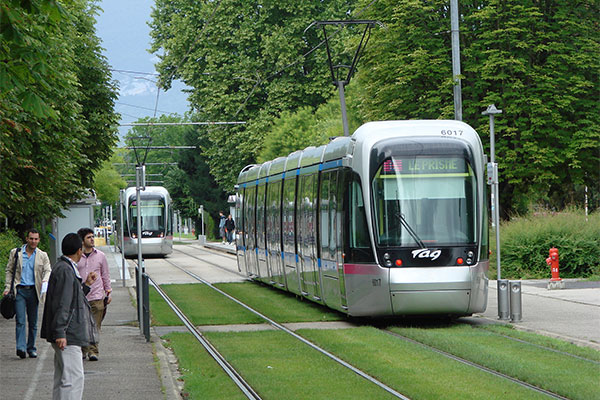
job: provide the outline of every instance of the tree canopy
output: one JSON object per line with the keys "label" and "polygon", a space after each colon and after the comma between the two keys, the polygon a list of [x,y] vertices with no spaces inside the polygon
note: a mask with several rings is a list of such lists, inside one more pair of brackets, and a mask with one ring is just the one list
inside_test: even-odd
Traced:
{"label": "tree canopy", "polygon": [[[599,7],[597,3],[585,1],[574,2],[563,0],[490,0],[488,1],[460,1],[461,54],[463,105],[463,119],[479,132],[485,147],[489,147],[489,119],[480,113],[493,103],[504,112],[495,119],[496,155],[500,167],[502,208],[505,214],[526,211],[529,204],[541,203],[559,208],[581,196],[581,188],[587,184],[598,196],[600,141],[598,103],[600,88],[598,77],[600,58],[598,28]],[[398,119],[453,118],[450,28],[448,1],[406,1],[380,0],[367,11],[367,17],[381,19],[388,29],[376,31],[363,57],[357,79],[359,108],[366,119]]]}
{"label": "tree canopy", "polygon": [[13,0],[0,3],[0,159],[0,216],[8,218],[10,224],[22,225],[57,215],[64,206],[78,197],[82,190],[91,186],[95,172],[110,155],[117,138],[116,133],[117,116],[113,109],[117,91],[94,30],[94,16],[98,8],[93,1],[75,0],[66,3],[50,0]]}
{"label": "tree canopy", "polygon": [[223,189],[231,189],[241,168],[255,160],[266,133],[273,120],[283,112],[307,106],[314,107],[325,102],[333,92],[325,59],[325,51],[319,53],[321,59],[314,58],[306,59],[301,55],[316,44],[308,37],[304,40],[303,33],[309,24],[316,20],[344,18],[354,1],[341,0],[319,1],[269,0],[260,2],[240,0],[200,1],[178,0],[157,0],[152,14],[151,33],[153,40],[152,51],[157,52],[162,60],[158,64],[162,84],[168,88],[172,79],[179,78],[192,88],[189,99],[193,110],[193,118],[197,121],[248,121],[245,125],[205,129],[204,134],[208,142],[206,153],[211,172]]}

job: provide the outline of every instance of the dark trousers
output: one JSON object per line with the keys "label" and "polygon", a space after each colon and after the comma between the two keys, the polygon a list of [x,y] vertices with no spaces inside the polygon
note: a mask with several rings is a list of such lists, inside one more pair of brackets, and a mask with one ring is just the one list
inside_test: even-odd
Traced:
{"label": "dark trousers", "polygon": [[[38,307],[39,303],[36,290],[34,286],[30,287],[23,287],[17,286],[17,292],[15,305],[16,315],[16,349],[30,353],[36,351],[35,342],[37,331]],[[25,326],[26,322],[28,323],[27,340]]]}

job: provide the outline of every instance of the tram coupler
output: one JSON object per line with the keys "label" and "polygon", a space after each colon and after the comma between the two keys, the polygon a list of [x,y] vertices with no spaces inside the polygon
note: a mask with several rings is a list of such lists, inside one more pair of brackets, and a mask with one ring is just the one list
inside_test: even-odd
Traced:
{"label": "tram coupler", "polygon": [[558,249],[553,247],[554,248],[549,249],[549,256],[546,260],[546,262],[551,268],[551,279],[547,286],[548,290],[561,289],[565,287],[564,281],[560,278],[559,273],[559,254]]}

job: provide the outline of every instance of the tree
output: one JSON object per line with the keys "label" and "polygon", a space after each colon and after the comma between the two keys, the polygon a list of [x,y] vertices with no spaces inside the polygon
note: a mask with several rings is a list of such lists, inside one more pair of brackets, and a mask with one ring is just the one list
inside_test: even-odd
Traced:
{"label": "tree", "polygon": [[[598,76],[600,57],[597,29],[598,5],[590,2],[571,2],[564,0],[489,0],[491,1],[460,1],[464,120],[480,133],[484,146],[488,147],[489,121],[480,113],[492,102],[505,112],[496,120],[496,154],[501,173],[501,208],[505,217],[513,212],[525,212],[530,203],[541,203],[560,208],[575,197],[577,188],[585,184],[598,191],[600,144],[599,116],[597,103],[600,92]],[[368,10],[367,18],[381,18],[388,28],[375,32],[361,60],[362,66],[357,77],[361,113],[368,119],[453,118],[449,2],[413,0],[401,2],[380,0]]]}
{"label": "tree", "polygon": [[[267,134],[261,151],[258,157],[258,162],[264,162],[282,156],[286,156],[294,151],[303,149],[309,146],[318,146],[328,143],[331,137],[344,136],[339,97],[334,96],[327,102],[319,106],[316,110],[312,107],[307,106],[299,109],[294,112],[285,111],[275,120]],[[352,132],[362,124],[360,117],[354,100],[355,86],[349,85],[346,94],[349,131]]]}
{"label": "tree", "polygon": [[325,102],[332,92],[324,51],[318,53],[320,58],[303,59],[302,54],[317,43],[304,43],[303,31],[314,20],[343,18],[354,1],[341,0],[300,2],[289,0],[270,0],[259,2],[239,0],[206,1],[202,2],[187,0],[158,0],[152,16],[152,52],[164,51],[158,66],[163,86],[168,87],[172,79],[179,78],[192,88],[189,99],[194,110],[193,119],[201,121],[248,121],[244,126],[211,128],[204,131],[209,144],[205,148],[211,172],[223,189],[231,189],[242,167],[254,161],[272,121],[283,112],[306,106],[314,107]]}
{"label": "tree", "polygon": [[108,204],[114,204],[119,201],[119,190],[127,187],[127,182],[123,179],[113,165],[113,163],[123,162],[122,158],[115,155],[110,160],[104,162],[101,169],[96,174],[93,188],[95,189],[98,200]]}
{"label": "tree", "polygon": [[[169,192],[173,200],[175,208],[181,212],[182,217],[195,219],[197,227],[199,218],[198,209],[201,204],[214,219],[219,210],[227,207],[227,194],[221,190],[210,173],[204,152],[204,147],[208,141],[203,135],[204,128],[187,125],[174,125],[164,126],[156,125],[154,126],[137,126],[131,129],[125,138],[130,145],[144,146],[149,143],[153,146],[196,146],[196,149],[154,150],[147,151],[146,163],[177,163],[177,166],[169,165],[156,166],[147,165],[147,175],[151,173],[162,173],[160,179]],[[174,115],[163,115],[156,119],[150,118],[145,118],[137,122],[189,122],[189,118]],[[131,150],[126,156],[129,162],[136,162]],[[141,136],[151,138],[151,140],[131,140],[131,138]],[[144,150],[137,150],[141,161],[144,156]]]}
{"label": "tree", "polygon": [[0,49],[0,144],[0,188],[0,216],[7,217],[10,225],[23,229],[27,224],[57,215],[64,206],[77,197],[91,184],[95,171],[103,159],[110,157],[110,148],[116,140],[116,118],[112,102],[116,95],[106,61],[99,52],[98,41],[93,29],[94,3],[82,0],[75,0],[64,6],[52,0],[3,1],[0,5],[1,42]]}

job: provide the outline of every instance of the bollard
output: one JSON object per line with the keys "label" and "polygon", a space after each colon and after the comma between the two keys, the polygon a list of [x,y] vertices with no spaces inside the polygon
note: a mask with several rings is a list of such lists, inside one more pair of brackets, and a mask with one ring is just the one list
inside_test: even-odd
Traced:
{"label": "bollard", "polygon": [[150,317],[149,294],[149,280],[148,275],[144,272],[142,276],[142,282],[143,304],[143,325],[144,335],[148,343],[150,340]]}
{"label": "bollard", "polygon": [[509,281],[506,279],[501,279],[497,281],[498,303],[498,315],[500,320],[509,320]]}
{"label": "bollard", "polygon": [[520,322],[522,319],[522,314],[521,291],[521,281],[510,281],[510,321],[514,323],[515,322]]}

